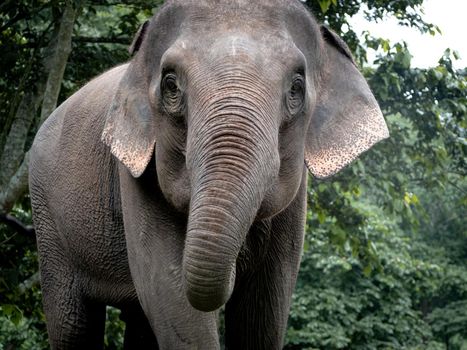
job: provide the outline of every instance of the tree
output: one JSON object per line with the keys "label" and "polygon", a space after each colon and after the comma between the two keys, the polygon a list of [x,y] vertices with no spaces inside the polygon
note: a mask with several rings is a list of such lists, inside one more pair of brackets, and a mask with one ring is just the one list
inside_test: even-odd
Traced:
{"label": "tree", "polygon": [[[4,62],[7,69],[2,80],[6,89],[1,99],[6,103],[2,107],[0,119],[5,127],[0,135],[0,212],[7,213],[27,190],[28,150],[33,135],[41,124],[55,108],[58,101],[63,78],[72,46],[72,35],[74,29],[79,31],[76,47],[84,48],[89,54],[91,47],[97,50],[95,69],[87,69],[83,77],[88,78],[99,71],[128,58],[128,54],[123,54],[124,46],[115,50],[116,43],[129,45],[132,35],[143,18],[150,17],[152,7],[141,1],[134,1],[128,5],[117,3],[96,2],[83,6],[81,1],[70,1],[61,2],[57,0],[44,3],[35,3],[6,1],[0,9],[1,27],[8,29],[3,32],[4,48],[9,54]],[[108,16],[102,8],[113,14],[113,20],[97,23],[96,18]],[[109,60],[109,48],[103,45],[110,42],[114,44],[111,49],[119,52]],[[18,88],[7,85],[7,81],[14,81],[19,75],[21,83]],[[92,36],[87,34],[95,31],[100,32],[102,36]],[[72,73],[66,80],[65,84],[74,78]],[[73,90],[79,86],[71,84]],[[104,59],[105,65],[98,62]],[[77,23],[77,15],[81,14]]]}

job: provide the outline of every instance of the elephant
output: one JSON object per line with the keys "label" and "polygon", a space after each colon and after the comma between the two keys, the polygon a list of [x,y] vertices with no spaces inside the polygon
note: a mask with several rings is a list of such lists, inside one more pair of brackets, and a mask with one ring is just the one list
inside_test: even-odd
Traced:
{"label": "elephant", "polygon": [[316,178],[328,178],[389,134],[382,113],[365,79],[359,71],[347,45],[333,31],[319,24],[299,0],[209,0],[193,1],[169,0],[140,28],[130,48],[131,60],[98,76],[61,104],[41,127],[36,136],[30,154],[30,193],[36,230],[44,308],[51,349],[102,349],[106,304],[119,308],[126,324],[124,344],[125,349],[219,349],[219,308],[225,307],[225,349],[280,349],[283,343],[291,300],[298,272],[304,235],[308,170]]}

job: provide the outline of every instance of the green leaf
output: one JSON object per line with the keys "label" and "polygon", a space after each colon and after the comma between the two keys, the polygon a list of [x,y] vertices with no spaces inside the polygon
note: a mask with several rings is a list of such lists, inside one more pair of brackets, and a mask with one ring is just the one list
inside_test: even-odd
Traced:
{"label": "green leaf", "polygon": [[363,273],[366,278],[370,277],[373,270],[373,268],[371,264],[367,264],[363,270]]}
{"label": "green leaf", "polygon": [[326,216],[324,212],[322,211],[318,211],[318,220],[320,224],[323,224],[325,222],[326,218]]}
{"label": "green leaf", "polygon": [[20,322],[21,322],[23,318],[23,314],[21,310],[15,305],[9,304],[5,304],[0,307],[0,309],[5,316],[16,326],[18,326]]}
{"label": "green leaf", "polygon": [[331,4],[331,0],[318,0],[321,10],[321,11],[323,14],[327,12]]}

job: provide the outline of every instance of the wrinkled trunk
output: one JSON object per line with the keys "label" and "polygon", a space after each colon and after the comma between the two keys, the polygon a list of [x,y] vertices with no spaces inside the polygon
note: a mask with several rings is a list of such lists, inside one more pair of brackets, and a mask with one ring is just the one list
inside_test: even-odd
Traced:
{"label": "wrinkled trunk", "polygon": [[268,117],[255,115],[260,108],[245,103],[246,99],[234,100],[222,102],[223,108],[212,107],[214,113],[200,121],[200,127],[193,125],[193,134],[197,136],[188,139],[191,144],[187,149],[194,149],[192,159],[187,158],[192,170],[192,194],[184,258],[184,266],[188,299],[195,308],[204,311],[212,311],[226,303],[234,287],[236,268],[236,260],[247,234],[260,206],[266,191],[271,184],[279,169],[279,159],[277,153],[277,137],[270,130],[274,126],[268,124]]}

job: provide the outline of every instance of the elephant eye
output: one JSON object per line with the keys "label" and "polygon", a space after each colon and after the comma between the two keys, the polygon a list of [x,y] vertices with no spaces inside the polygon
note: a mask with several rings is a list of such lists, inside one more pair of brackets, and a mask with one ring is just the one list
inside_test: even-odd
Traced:
{"label": "elephant eye", "polygon": [[183,95],[179,87],[177,76],[174,72],[167,72],[163,77],[160,85],[162,104],[167,113],[171,115],[181,115],[183,107]]}
{"label": "elephant eye", "polygon": [[177,78],[175,74],[173,73],[169,73],[164,76],[164,77],[161,84],[163,93],[164,92],[173,95],[177,93],[178,91]]}
{"label": "elephant eye", "polygon": [[305,81],[303,76],[299,74],[296,74],[293,79],[288,93],[287,98],[286,104],[289,111],[292,115],[298,114],[303,108],[305,100]]}
{"label": "elephant eye", "polygon": [[161,89],[165,102],[176,102],[176,100],[180,94],[180,90],[177,81],[177,77],[174,72],[170,72],[166,74],[165,74],[161,82]]}

